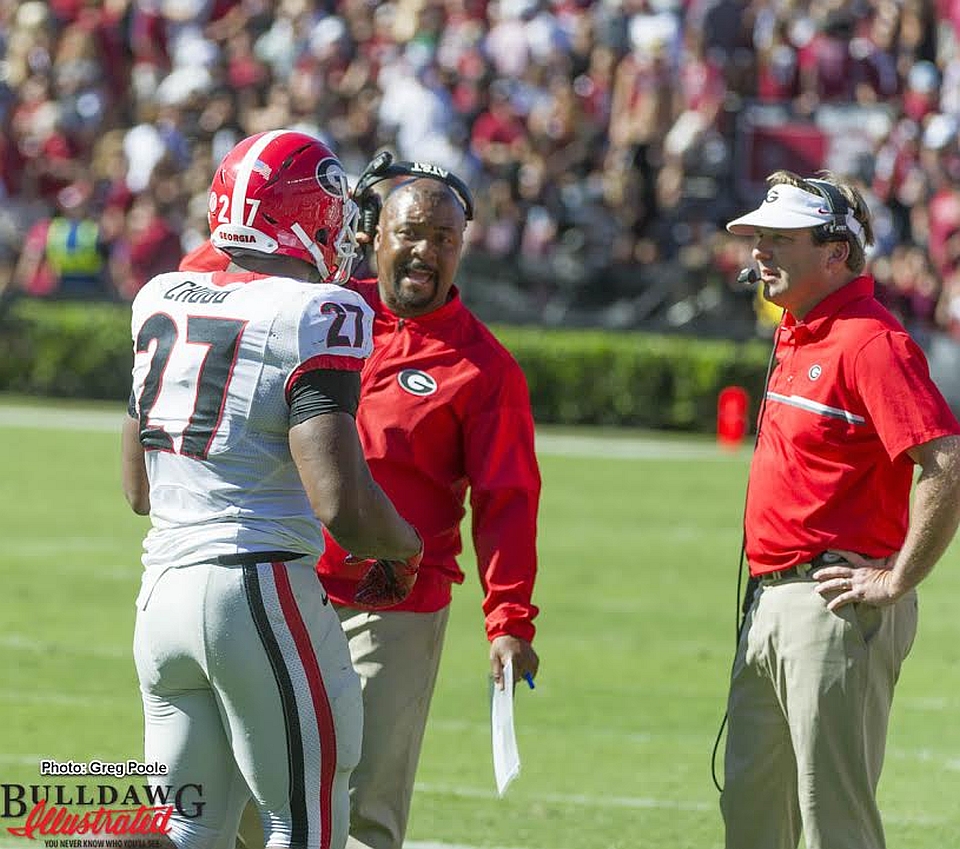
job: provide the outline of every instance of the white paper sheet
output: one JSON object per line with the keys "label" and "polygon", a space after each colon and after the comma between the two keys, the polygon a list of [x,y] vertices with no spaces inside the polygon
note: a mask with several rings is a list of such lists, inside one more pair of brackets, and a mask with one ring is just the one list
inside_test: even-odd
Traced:
{"label": "white paper sheet", "polygon": [[491,718],[493,765],[498,793],[502,798],[510,782],[520,773],[520,759],[515,735],[513,701],[514,687],[512,661],[506,664],[503,669],[504,688],[500,690],[494,683],[492,689]]}

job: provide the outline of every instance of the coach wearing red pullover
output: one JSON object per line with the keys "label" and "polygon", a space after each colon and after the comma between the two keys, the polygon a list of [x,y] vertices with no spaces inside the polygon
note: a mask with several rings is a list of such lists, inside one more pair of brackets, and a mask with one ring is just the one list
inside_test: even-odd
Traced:
{"label": "coach wearing red pullover", "polygon": [[534,427],[526,381],[517,363],[486,327],[465,308],[453,283],[462,250],[466,214],[455,194],[441,181],[421,178],[402,183],[386,197],[374,243],[379,279],[352,283],[375,309],[374,350],[363,371],[357,423],[366,459],[377,482],[424,539],[425,555],[410,598],[388,611],[366,612],[349,607],[359,575],[344,571],[344,552],[331,540],[317,567],[329,596],[337,604],[363,688],[365,719],[361,760],[351,779],[351,824],[348,848],[400,849],[405,834],[417,763],[442,649],[453,585],[465,579],[456,559],[462,548],[460,529],[469,488],[473,538],[484,595],[483,603],[493,677],[500,682],[504,663],[512,659],[515,681],[537,673],[538,657],[531,644],[537,610],[531,601],[536,569],[536,528],[540,480],[534,449]]}
{"label": "coach wearing red pullover", "polygon": [[[441,181],[422,177],[396,186],[384,202],[374,243],[379,279],[349,282],[375,309],[374,352],[363,367],[357,424],[367,462],[377,483],[424,539],[425,554],[412,594],[390,610],[365,611],[350,607],[362,567],[345,567],[346,552],[330,538],[317,568],[329,597],[336,604],[363,688],[364,722],[362,755],[350,781],[351,821],[347,849],[401,849],[406,829],[418,759],[442,650],[453,585],[465,579],[456,560],[462,549],[460,530],[468,490],[472,515],[472,535],[485,597],[483,602],[493,678],[501,684],[503,665],[512,660],[515,681],[537,673],[539,659],[531,644],[538,610],[531,600],[537,565],[536,532],[540,479],[534,448],[534,426],[525,377],[511,355],[463,304],[453,281],[460,261],[466,217],[457,195]],[[222,263],[208,244],[182,260],[181,268],[206,269]],[[245,814],[241,845],[258,846],[257,824]]]}

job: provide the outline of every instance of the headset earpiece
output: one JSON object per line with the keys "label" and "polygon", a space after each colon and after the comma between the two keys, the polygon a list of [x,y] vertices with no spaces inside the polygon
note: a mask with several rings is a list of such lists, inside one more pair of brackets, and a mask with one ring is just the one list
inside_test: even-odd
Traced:
{"label": "headset earpiece", "polygon": [[367,235],[372,239],[375,234],[382,205],[379,195],[373,190],[373,186],[380,182],[398,177],[424,177],[442,182],[454,192],[463,208],[467,221],[472,220],[474,216],[472,197],[468,187],[460,178],[443,168],[427,163],[401,161],[394,162],[392,154],[385,150],[379,153],[363,171],[353,191],[353,198],[360,210],[359,230]]}
{"label": "headset earpiece", "polygon": [[815,232],[827,241],[846,241],[850,235],[850,229],[847,223],[847,215],[850,210],[849,203],[841,191],[835,186],[823,180],[815,179],[805,181],[823,198],[830,213],[833,217],[833,221],[824,224],[817,228]]}
{"label": "headset earpiece", "polygon": [[359,217],[358,231],[365,234],[372,240],[375,236],[382,204],[380,197],[375,191],[369,190],[362,197],[358,198],[358,204],[360,212]]}

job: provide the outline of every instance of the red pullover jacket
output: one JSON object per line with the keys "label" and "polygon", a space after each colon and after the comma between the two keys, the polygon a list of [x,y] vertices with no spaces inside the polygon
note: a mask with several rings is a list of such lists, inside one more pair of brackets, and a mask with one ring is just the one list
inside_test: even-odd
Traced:
{"label": "red pullover jacket", "polygon": [[[350,282],[375,310],[374,351],[363,367],[361,397],[357,422],[364,453],[375,480],[424,539],[425,552],[418,579],[409,598],[391,610],[431,612],[451,602],[451,584],[465,580],[456,559],[462,550],[460,527],[468,488],[472,515],[472,533],[484,595],[483,607],[489,639],[506,634],[531,641],[538,608],[531,603],[537,563],[536,538],[540,477],[534,447],[534,428],[527,385],[519,365],[483,324],[464,306],[455,287],[447,304],[423,317],[398,318],[381,302],[375,280]],[[362,569],[344,568],[345,552],[327,535],[327,549],[317,565],[325,588],[335,603],[350,604]]]}
{"label": "red pullover jacket", "polygon": [[[391,610],[429,612],[441,609],[451,601],[451,584],[465,580],[456,559],[462,550],[460,529],[468,487],[472,513],[472,533],[484,595],[483,607],[489,640],[506,634],[531,641],[538,608],[530,602],[537,568],[536,529],[540,484],[528,390],[523,373],[511,355],[464,306],[455,287],[445,306],[415,319],[397,317],[380,301],[376,280],[351,280],[348,286],[358,291],[375,310],[374,352],[364,365],[357,423],[363,449],[374,478],[424,540],[425,554],[412,595]],[[326,550],[317,567],[329,596],[337,603],[349,605],[364,567],[345,567],[346,552],[325,532]],[[181,270],[220,270],[230,259],[207,242],[180,261]]]}

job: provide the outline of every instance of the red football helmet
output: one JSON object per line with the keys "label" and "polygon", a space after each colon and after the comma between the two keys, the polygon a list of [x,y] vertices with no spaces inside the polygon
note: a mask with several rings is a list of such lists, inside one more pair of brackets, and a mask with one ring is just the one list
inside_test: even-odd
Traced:
{"label": "red football helmet", "polygon": [[208,217],[213,245],[224,250],[237,249],[295,257],[316,265],[324,281],[342,284],[349,278],[358,247],[356,236],[358,208],[350,198],[346,173],[336,156],[319,140],[300,132],[280,130],[261,133],[244,139],[223,159],[213,179],[208,206]]}

